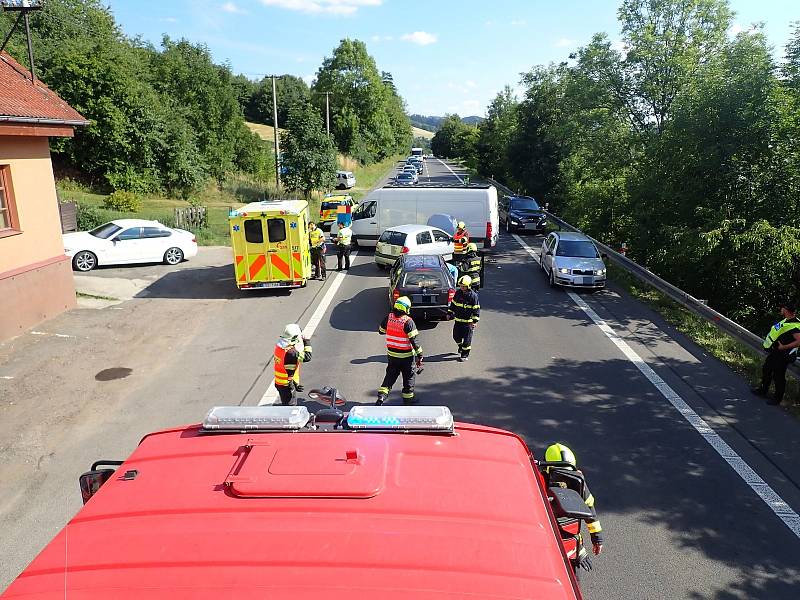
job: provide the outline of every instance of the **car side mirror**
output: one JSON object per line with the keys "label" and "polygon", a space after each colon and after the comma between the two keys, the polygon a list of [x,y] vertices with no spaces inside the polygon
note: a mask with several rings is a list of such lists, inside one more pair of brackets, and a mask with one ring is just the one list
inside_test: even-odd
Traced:
{"label": "car side mirror", "polygon": [[586,520],[594,517],[593,513],[583,500],[581,496],[574,490],[560,487],[550,487],[548,490],[548,496],[551,502],[553,512],[556,518],[573,518]]}
{"label": "car side mirror", "polygon": [[79,478],[79,485],[83,502],[85,504],[115,472],[115,469],[106,468],[102,469],[91,470],[83,474]]}

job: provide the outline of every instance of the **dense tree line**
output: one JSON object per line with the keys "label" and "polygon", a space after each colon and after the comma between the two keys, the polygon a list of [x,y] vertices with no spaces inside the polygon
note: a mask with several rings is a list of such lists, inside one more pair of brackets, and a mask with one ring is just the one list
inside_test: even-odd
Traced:
{"label": "dense tree line", "polygon": [[524,97],[517,100],[507,88],[492,101],[473,147],[450,148],[450,153],[473,161],[482,175],[493,175],[513,188],[547,201],[570,221],[613,246],[627,241],[631,257],[758,332],[771,322],[779,299],[800,293],[800,91],[800,28],[796,24],[783,63],[778,65],[760,27],[729,36],[733,15],[726,0],[624,0],[619,8],[622,47],[600,33],[561,64],[536,67],[523,77]]}
{"label": "dense tree line", "polygon": [[[246,172],[266,181],[272,171],[269,149],[246,126],[238,104],[234,78],[227,67],[214,64],[206,47],[164,37],[160,48],[125,36],[115,22],[112,13],[98,0],[48,0],[43,10],[32,14],[31,27],[38,74],[57,93],[92,122],[88,127],[79,129],[74,139],[54,142],[54,156],[104,186],[138,192],[164,190],[176,194],[187,194],[209,178],[220,179],[232,172]],[[18,33],[12,39],[7,50],[23,63],[27,64],[24,37]],[[0,31],[7,32],[11,28],[13,13],[0,14]]]}

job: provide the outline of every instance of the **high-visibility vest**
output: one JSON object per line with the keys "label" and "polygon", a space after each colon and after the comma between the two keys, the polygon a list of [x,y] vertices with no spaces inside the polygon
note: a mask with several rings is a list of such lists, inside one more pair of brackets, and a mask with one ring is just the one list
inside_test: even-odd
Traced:
{"label": "high-visibility vest", "polygon": [[800,331],[800,322],[794,321],[787,322],[787,319],[783,319],[774,325],[770,330],[763,342],[763,349],[770,349],[778,340],[782,335],[793,330]]}
{"label": "high-visibility vest", "polygon": [[410,317],[406,315],[399,317],[394,316],[394,314],[389,314],[387,322],[386,333],[386,343],[387,349],[391,351],[408,352],[412,351],[413,347],[404,328],[406,323]]}
{"label": "high-visibility vest", "polygon": [[274,370],[275,386],[288,386],[291,378],[298,384],[300,379],[300,361],[298,361],[294,374],[290,376],[285,367],[285,357],[287,350],[293,348],[293,346],[284,347],[279,344],[276,344],[274,355]]}
{"label": "high-visibility vest", "polygon": [[340,229],[337,235],[337,244],[341,246],[349,246],[351,242],[352,231],[349,227],[345,227]]}
{"label": "high-visibility vest", "polygon": [[316,248],[320,247],[324,245],[325,241],[324,233],[319,229],[314,229],[309,232],[309,237],[312,247]]}
{"label": "high-visibility vest", "polygon": [[453,238],[454,242],[454,253],[458,254],[462,254],[466,252],[466,247],[469,242],[469,238],[468,234],[465,230],[461,230],[456,232]]}

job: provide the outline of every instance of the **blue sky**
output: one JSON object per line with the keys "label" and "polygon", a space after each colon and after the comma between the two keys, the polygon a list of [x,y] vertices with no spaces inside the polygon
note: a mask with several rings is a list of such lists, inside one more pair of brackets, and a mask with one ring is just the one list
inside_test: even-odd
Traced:
{"label": "blue sky", "polygon": [[[507,84],[517,87],[520,73],[529,70],[532,66],[565,59],[571,51],[588,42],[594,33],[603,31],[616,41],[620,28],[615,16],[620,0],[416,0],[412,2],[395,0],[106,0],[125,33],[158,43],[163,34],[208,45],[216,62],[228,62],[234,71],[256,79],[268,73],[291,73],[311,81],[319,66],[345,36],[365,41],[380,70],[390,71],[410,113],[433,115],[456,112],[462,116],[483,114],[492,97]],[[788,38],[791,21],[800,20],[800,0],[730,0],[736,15],[735,31],[748,28],[751,23],[761,22],[779,57]]]}

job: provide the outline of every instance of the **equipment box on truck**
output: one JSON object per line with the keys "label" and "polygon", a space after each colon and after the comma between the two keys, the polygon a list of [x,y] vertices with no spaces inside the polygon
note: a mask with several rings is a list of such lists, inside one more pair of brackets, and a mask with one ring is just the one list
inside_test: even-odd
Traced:
{"label": "equipment box on truck", "polygon": [[233,251],[236,282],[240,289],[304,287],[311,275],[310,250],[308,231],[309,216],[308,202],[299,200],[282,200],[278,201],[265,201],[252,203],[230,212],[229,217],[230,232]]}
{"label": "equipment box on truck", "polygon": [[306,406],[226,406],[213,408],[202,423],[150,433],[124,462],[99,461],[79,479],[85,505],[22,573],[0,599],[162,600],[185,599],[355,600],[514,599],[580,600],[581,596],[555,517],[592,515],[575,491],[568,490],[579,504],[568,506],[547,486],[525,443],[513,433],[485,426],[454,423],[451,412],[444,406],[353,406],[347,413],[338,408],[335,390],[325,388],[308,393],[331,405],[312,414]]}
{"label": "equipment box on truck", "polygon": [[457,221],[463,221],[467,226],[471,240],[484,248],[493,248],[497,242],[499,225],[497,189],[493,186],[476,184],[466,186],[431,185],[403,186],[385,186],[374,191],[365,198],[354,212],[352,226],[354,243],[363,246],[375,247],[382,233],[388,228],[409,224],[426,224],[431,216],[438,213],[450,215]]}

